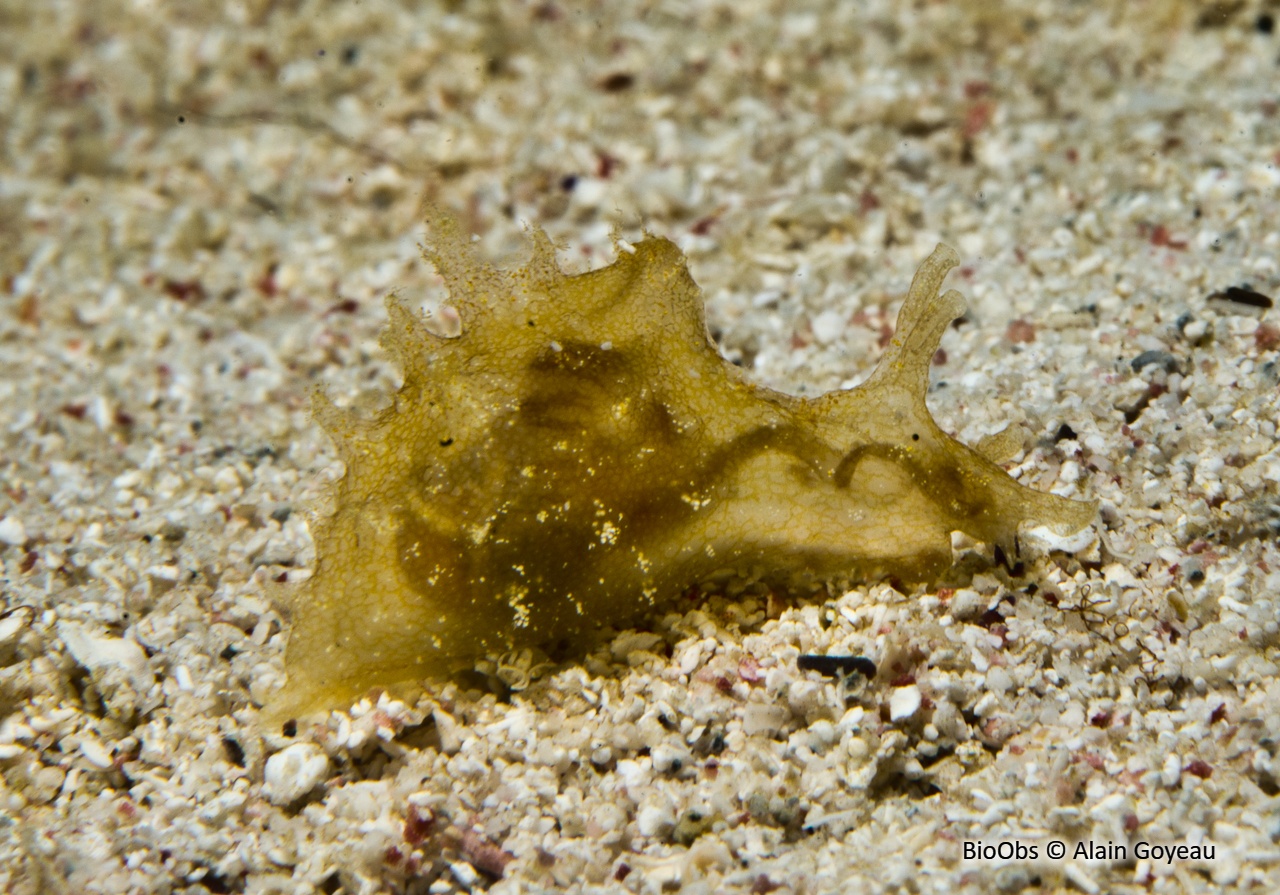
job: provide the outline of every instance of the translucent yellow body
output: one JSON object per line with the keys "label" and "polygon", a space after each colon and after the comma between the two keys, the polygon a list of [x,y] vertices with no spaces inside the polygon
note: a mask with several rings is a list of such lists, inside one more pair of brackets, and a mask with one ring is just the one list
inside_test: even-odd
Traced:
{"label": "translucent yellow body", "polygon": [[453,221],[434,220],[434,243],[426,254],[446,280],[463,329],[457,338],[439,338],[395,299],[382,343],[403,368],[404,384],[391,406],[370,420],[356,420],[318,397],[317,417],[337,443],[348,470],[336,487],[332,512],[316,521],[317,570],[293,598],[287,687],[269,709],[277,715],[341,705],[371,688],[444,673],[469,659],[518,646],[579,642],[604,624],[624,623],[679,595],[687,586],[724,570],[751,576],[927,581],[950,566],[952,531],[1010,547],[1019,525],[1030,521],[1073,531],[1091,522],[1095,507],[1022,487],[985,456],[942,433],[925,407],[928,369],[943,331],[965,308],[957,292],[938,293],[941,282],[958,258],[940,245],[918,271],[899,317],[896,335],[872,377],[860,387],[805,400],[753,385],[718,355],[706,332],[702,298],[679,250],[667,240],[649,237],[604,269],[576,276],[562,275],[547,237],[536,233],[532,258],[521,270],[499,271],[481,262]]}

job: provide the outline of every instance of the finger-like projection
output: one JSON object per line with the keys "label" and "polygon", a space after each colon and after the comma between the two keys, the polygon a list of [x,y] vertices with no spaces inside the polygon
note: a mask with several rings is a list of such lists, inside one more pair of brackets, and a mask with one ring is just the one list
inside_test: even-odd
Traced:
{"label": "finger-like projection", "polygon": [[782,583],[891,576],[925,582],[950,566],[952,531],[1009,548],[1022,522],[1076,530],[1092,521],[1095,506],[1022,487],[989,459],[941,432],[925,406],[928,369],[943,331],[965,306],[957,292],[938,289],[958,256],[942,245],[920,267],[901,311],[896,335],[871,378],[856,388],[805,400],[755,385],[719,356],[706,332],[702,296],[675,244],[649,237],[604,269],[570,277],[558,270],[550,240],[536,232],[532,257],[520,270],[502,271],[482,263],[453,220],[436,213],[427,257],[444,277],[462,327],[457,338],[440,338],[395,298],[382,343],[404,371],[404,383],[391,405],[371,419],[356,419],[317,396],[317,417],[336,442],[346,467],[327,514],[315,520],[316,572],[292,597],[287,687],[268,709],[275,715],[341,705],[371,688],[442,674],[479,655],[522,646],[581,642],[602,625],[627,622],[718,572],[773,578]]}

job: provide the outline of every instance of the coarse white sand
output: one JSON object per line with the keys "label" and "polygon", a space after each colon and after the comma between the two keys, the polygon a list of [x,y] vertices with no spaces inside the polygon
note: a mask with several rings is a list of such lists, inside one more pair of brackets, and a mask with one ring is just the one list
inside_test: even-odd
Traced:
{"label": "coarse white sand", "polygon": [[[1274,3],[1117,2],[613,3],[11,1],[0,7],[0,885],[4,893],[614,892],[1280,892],[1280,451],[1276,439],[1280,285],[1280,44]],[[317,384],[341,403],[373,407],[396,387],[396,372],[376,345],[388,291],[431,305],[444,297],[438,276],[419,258],[421,195],[457,209],[489,258],[517,257],[533,224],[563,241],[566,267],[605,264],[612,230],[666,234],[686,249],[721,351],[764,384],[807,395],[855,383],[874,366],[914,267],[941,240],[966,259],[951,280],[971,305],[938,354],[931,405],[943,426],[968,443],[1016,423],[1026,437],[1010,473],[1031,486],[1101,502],[1096,529],[1066,543],[1029,533],[1017,558],[957,539],[957,568],[938,586],[905,595],[882,583],[803,602],[739,586],[624,633],[594,653],[530,676],[514,656],[504,695],[437,683],[414,706],[384,699],[264,733],[256,709],[280,681],[288,629],[268,585],[305,576],[314,561],[307,521],[341,466],[306,408]],[[881,670],[872,682],[834,680],[796,666],[810,653],[869,656]],[[1186,846],[1167,861],[1139,845]],[[966,857],[980,842],[1011,857]]]}

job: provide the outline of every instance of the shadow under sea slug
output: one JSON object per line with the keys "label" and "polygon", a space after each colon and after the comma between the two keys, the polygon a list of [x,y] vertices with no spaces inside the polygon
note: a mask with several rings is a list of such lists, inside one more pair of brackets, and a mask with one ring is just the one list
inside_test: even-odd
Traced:
{"label": "shadow under sea slug", "polygon": [[444,339],[394,297],[382,344],[403,370],[404,384],[386,410],[360,420],[316,394],[316,417],[336,442],[347,473],[335,486],[331,511],[314,519],[317,560],[315,574],[292,595],[287,685],[266,708],[272,718],[343,705],[371,689],[447,673],[471,659],[521,646],[584,641],[601,626],[628,622],[720,571],[790,580],[894,578],[928,582],[950,566],[953,530],[1010,549],[1020,524],[1045,524],[1065,533],[1090,524],[1096,506],[1022,487],[988,457],[941,432],[925,406],[929,366],[946,326],[965,310],[959,293],[938,291],[957,254],[940,245],[919,268],[898,318],[896,334],[872,376],[861,386],[806,400],[755,385],[719,356],[706,331],[702,296],[678,248],[667,239],[648,237],[605,268],[572,277],[559,271],[549,238],[535,230],[532,258],[519,270],[501,271],[482,262],[455,220],[435,212],[426,256],[445,278],[462,334]]}

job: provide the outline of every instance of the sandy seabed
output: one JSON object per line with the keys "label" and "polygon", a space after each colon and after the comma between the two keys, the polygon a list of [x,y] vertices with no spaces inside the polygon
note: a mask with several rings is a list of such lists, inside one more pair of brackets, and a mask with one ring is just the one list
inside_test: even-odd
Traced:
{"label": "sandy seabed", "polygon": [[[0,4],[0,827],[0,890],[9,893],[745,892],[1272,892],[1280,890],[1280,450],[1277,440],[1280,256],[1280,42],[1272,3],[558,3],[105,2]],[[1100,501],[1097,526],[1068,542],[1029,534],[1017,558],[957,538],[955,570],[937,586],[905,594],[882,582],[801,601],[741,581],[618,635],[587,656],[545,667],[526,654],[489,665],[501,688],[438,683],[413,702],[374,696],[346,710],[264,730],[257,710],[281,682],[289,622],[273,603],[273,583],[302,579],[315,564],[307,520],[341,467],[307,407],[317,383],[341,404],[376,406],[398,382],[377,341],[389,291],[433,307],[445,294],[419,254],[423,190],[458,212],[488,258],[516,258],[535,224],[563,243],[563,264],[585,270],[609,259],[613,229],[632,239],[644,228],[678,241],[707,297],[709,325],[724,355],[764,384],[802,395],[857,383],[879,358],[913,269],[942,240],[965,259],[951,279],[971,308],[936,356],[930,404],[943,426],[970,444],[1012,423],[1026,436],[1009,472],[1029,486]],[[881,672],[872,681],[834,679],[796,665],[807,654],[868,656]]]}

